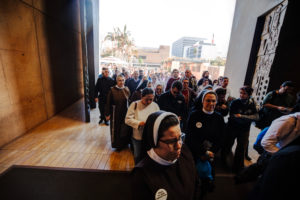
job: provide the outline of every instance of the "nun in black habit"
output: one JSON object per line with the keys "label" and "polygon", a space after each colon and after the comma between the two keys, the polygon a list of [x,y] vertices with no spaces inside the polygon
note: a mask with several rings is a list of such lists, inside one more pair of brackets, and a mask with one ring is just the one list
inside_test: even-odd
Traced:
{"label": "nun in black habit", "polygon": [[222,115],[214,111],[216,106],[217,100],[217,95],[214,91],[206,90],[202,96],[202,108],[196,110],[191,113],[188,120],[186,140],[185,142],[191,151],[196,164],[199,176],[201,180],[202,186],[202,195],[209,191],[212,191],[214,188],[214,157],[219,151],[223,145],[223,137],[225,129],[225,123]]}
{"label": "nun in black habit", "polygon": [[199,193],[199,181],[192,155],[188,149],[183,143],[178,117],[174,114],[169,112],[159,111],[150,115],[147,119],[144,129],[142,141],[142,153],[144,158],[136,165],[132,172],[132,191],[133,199],[144,200],[150,199],[187,200],[198,199]]}

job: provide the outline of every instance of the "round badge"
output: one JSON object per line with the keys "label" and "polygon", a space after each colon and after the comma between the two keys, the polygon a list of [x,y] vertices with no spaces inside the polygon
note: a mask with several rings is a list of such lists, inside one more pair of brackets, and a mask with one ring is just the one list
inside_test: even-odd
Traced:
{"label": "round badge", "polygon": [[161,188],[162,189],[157,190],[156,194],[155,195],[155,200],[167,200],[167,195],[168,197],[167,192],[166,190]]}
{"label": "round badge", "polygon": [[197,122],[196,125],[197,128],[201,128],[202,127],[202,123],[201,122]]}

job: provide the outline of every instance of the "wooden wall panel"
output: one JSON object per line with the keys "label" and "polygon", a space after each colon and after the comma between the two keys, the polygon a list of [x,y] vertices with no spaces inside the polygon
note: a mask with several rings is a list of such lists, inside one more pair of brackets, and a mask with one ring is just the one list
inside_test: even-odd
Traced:
{"label": "wooden wall panel", "polygon": [[[75,28],[79,21],[79,0],[45,1],[29,0],[25,1],[13,0],[1,0],[0,3],[0,146],[7,143],[43,122],[73,103],[83,96],[82,85],[82,73],[80,33]],[[57,16],[53,17],[48,15],[48,12]]]}

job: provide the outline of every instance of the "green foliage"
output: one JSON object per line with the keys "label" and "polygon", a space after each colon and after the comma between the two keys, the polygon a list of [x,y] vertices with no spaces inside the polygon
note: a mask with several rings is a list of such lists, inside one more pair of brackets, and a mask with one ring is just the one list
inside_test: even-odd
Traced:
{"label": "green foliage", "polygon": [[123,29],[122,31],[119,27],[115,28],[114,28],[113,32],[108,32],[108,33],[104,39],[112,42],[112,49],[103,51],[105,52],[104,55],[109,55],[114,56],[126,61],[130,61],[129,60],[132,56],[132,55],[136,54],[136,50],[135,52],[134,48],[135,47],[133,38],[131,38],[131,33],[127,30],[127,26],[125,24]]}
{"label": "green foliage", "polygon": [[211,65],[216,66],[225,66],[226,62],[226,59],[219,57],[218,56],[215,60],[211,60],[210,63]]}

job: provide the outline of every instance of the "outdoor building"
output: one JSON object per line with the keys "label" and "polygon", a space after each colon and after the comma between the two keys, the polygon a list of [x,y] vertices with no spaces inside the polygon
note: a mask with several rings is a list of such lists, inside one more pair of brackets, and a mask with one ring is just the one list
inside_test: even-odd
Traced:
{"label": "outdoor building", "polygon": [[192,47],[195,43],[200,42],[202,42],[207,39],[203,38],[193,37],[183,37],[179,39],[172,44],[172,56],[179,57],[184,57],[184,52],[185,48],[190,47]]}
{"label": "outdoor building", "polygon": [[193,46],[189,47],[186,47],[184,53],[184,57],[195,59],[215,59],[218,55],[217,51],[216,44],[212,43],[208,43],[203,41],[195,43]]}
{"label": "outdoor building", "polygon": [[194,60],[186,58],[179,58],[173,57],[175,58],[170,58],[167,60],[163,62],[163,66],[162,66],[164,71],[172,71],[173,69],[177,69],[181,72],[183,72],[187,69],[191,70],[193,75],[199,80],[201,77],[203,72],[205,71],[209,71],[210,75],[210,79],[216,79],[220,76],[223,76],[224,74],[225,67],[223,66],[211,66],[210,64],[203,60]]}
{"label": "outdoor building", "polygon": [[161,63],[169,57],[170,47],[171,46],[161,45],[160,44],[159,48],[143,47],[138,47],[137,50],[137,57],[133,62],[133,67],[150,67],[159,68],[161,67]]}

